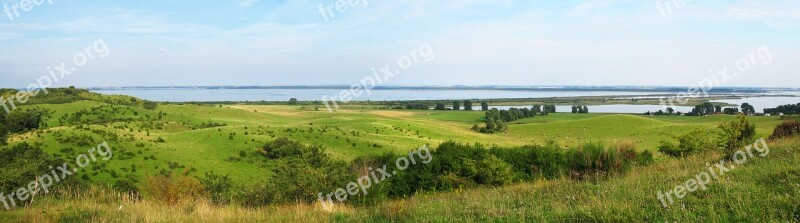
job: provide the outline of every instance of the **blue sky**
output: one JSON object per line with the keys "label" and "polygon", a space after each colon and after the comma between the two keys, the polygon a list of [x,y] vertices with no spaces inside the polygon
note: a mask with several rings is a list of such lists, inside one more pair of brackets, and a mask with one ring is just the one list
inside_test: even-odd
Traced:
{"label": "blue sky", "polygon": [[[269,85],[350,85],[372,74],[371,69],[390,64],[427,42],[435,53],[435,59],[417,64],[388,81],[385,85],[654,85],[689,86],[709,77],[709,70],[735,68],[738,60],[765,46],[769,51],[770,63],[751,67],[722,86],[800,87],[800,0],[755,1],[689,1],[680,6],[670,0],[522,1],[509,0],[399,1],[351,0],[355,4],[327,21],[319,11],[320,6],[336,5],[334,0],[305,0],[291,1],[269,0],[193,1],[84,0],[80,1],[44,0],[27,11],[18,8],[19,17],[2,12],[0,18],[0,87],[23,88],[49,72],[47,67],[73,63],[74,56],[101,38],[110,50],[108,56],[91,60],[54,85],[86,87],[124,86]],[[6,0],[2,3],[12,9],[20,0]]]}

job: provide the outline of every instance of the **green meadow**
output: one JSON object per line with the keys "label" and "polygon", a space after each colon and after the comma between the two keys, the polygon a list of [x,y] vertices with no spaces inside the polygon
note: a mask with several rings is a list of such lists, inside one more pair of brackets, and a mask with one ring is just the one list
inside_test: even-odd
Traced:
{"label": "green meadow", "polygon": [[[385,221],[431,222],[446,221],[568,221],[572,222],[625,221],[733,221],[758,219],[798,221],[798,168],[797,139],[771,142],[776,148],[770,156],[738,169],[710,190],[696,193],[671,208],[661,208],[655,196],[656,190],[667,190],[705,168],[704,163],[720,158],[720,153],[708,152],[685,159],[668,157],[656,151],[660,142],[698,130],[715,131],[720,123],[736,120],[736,115],[715,115],[702,117],[555,113],[510,122],[508,133],[482,134],[470,128],[482,122],[484,111],[433,111],[351,108],[331,112],[306,110],[304,105],[201,104],[159,104],[154,110],[140,107],[141,100],[124,96],[112,96],[82,93],[81,99],[65,103],[40,103],[23,106],[23,108],[42,108],[49,112],[44,121],[46,126],[30,132],[10,135],[9,146],[25,142],[41,148],[47,153],[71,162],[80,154],[106,140],[114,153],[110,161],[99,160],[78,171],[74,178],[92,188],[42,198],[29,207],[0,212],[0,222],[24,219],[39,221],[91,221],[140,222],[169,221],[189,222],[201,220],[230,222]],[[197,177],[209,172],[230,176],[234,184],[247,186],[269,179],[272,166],[246,161],[260,152],[266,143],[280,138],[287,138],[308,145],[320,145],[334,159],[349,162],[365,156],[376,156],[388,153],[403,154],[424,145],[434,148],[447,141],[490,146],[509,147],[554,143],[568,147],[578,147],[590,142],[634,144],[637,151],[649,151],[656,155],[654,164],[634,168],[626,174],[602,181],[576,181],[568,178],[544,179],[498,187],[482,187],[446,192],[423,192],[411,197],[394,199],[367,206],[342,205],[333,210],[323,210],[317,204],[299,203],[294,205],[278,204],[268,207],[250,208],[233,205],[214,205],[202,199],[171,205],[131,196],[108,189],[122,179],[143,188],[146,177],[165,173]],[[756,135],[766,137],[782,122],[780,117],[748,117],[756,126]]]}
{"label": "green meadow", "polygon": [[[301,106],[273,105],[159,105],[156,110],[147,110],[139,107],[114,105],[120,111],[112,112],[107,108],[112,105],[92,100],[63,104],[35,105],[54,112],[47,122],[48,128],[25,134],[12,136],[10,142],[24,141],[42,145],[45,151],[58,155],[68,160],[74,158],[75,153],[60,153],[64,148],[83,152],[89,147],[59,142],[56,135],[91,137],[92,147],[107,139],[92,130],[111,132],[119,136],[118,140],[109,143],[116,154],[133,153],[133,159],[108,161],[108,166],[123,174],[119,168],[136,165],[139,170],[169,170],[166,162],[177,162],[181,167],[195,168],[198,173],[212,171],[246,182],[260,167],[243,163],[226,161],[242,152],[255,152],[267,142],[284,136],[308,144],[323,145],[334,157],[344,160],[351,160],[364,155],[378,155],[389,151],[406,152],[424,145],[434,146],[449,140],[465,143],[505,146],[519,146],[529,144],[543,144],[551,140],[569,147],[592,141],[617,142],[635,142],[639,149],[655,149],[661,141],[671,139],[670,135],[681,135],[699,129],[714,129],[720,122],[733,120],[735,116],[716,116],[696,117],[558,113],[510,122],[510,132],[503,134],[482,134],[469,128],[481,122],[483,111],[362,110],[358,109],[338,110],[334,112],[301,110]],[[779,117],[753,117],[760,135],[768,136],[774,127],[781,122]],[[94,115],[82,116],[79,123],[58,122],[60,118],[82,110],[105,111],[101,117]],[[109,184],[113,179],[106,173],[90,177]],[[164,114],[161,120],[149,121],[147,117],[158,117],[159,113]],[[148,171],[140,171],[132,174],[142,178]],[[207,123],[214,123],[215,127],[203,126]]]}

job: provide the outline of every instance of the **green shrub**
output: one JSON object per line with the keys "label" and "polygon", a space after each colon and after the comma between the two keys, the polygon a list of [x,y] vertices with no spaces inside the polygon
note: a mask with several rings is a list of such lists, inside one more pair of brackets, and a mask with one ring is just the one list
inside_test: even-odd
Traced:
{"label": "green shrub", "polygon": [[770,137],[770,139],[776,139],[788,137],[795,135],[800,134],[800,123],[796,120],[792,119],[788,119],[781,124],[775,127],[773,133]]}
{"label": "green shrub", "polygon": [[[63,160],[54,158],[47,154],[39,148],[32,146],[24,142],[8,148],[0,148],[0,177],[0,191],[6,192],[11,191],[15,191],[20,188],[27,188],[28,184],[38,177],[50,173],[50,166],[55,167],[60,167],[64,162]],[[68,177],[60,182],[59,185],[71,184],[76,183],[74,178]],[[53,187],[58,186],[54,184]]]}
{"label": "green shrub", "polygon": [[[126,180],[123,179],[115,181],[115,182],[112,187],[115,190],[122,192],[137,194],[139,193],[139,188],[133,182]],[[83,175],[87,176],[88,179],[88,175]]]}
{"label": "green shrub", "polygon": [[205,177],[203,178],[198,178],[200,182],[203,186],[208,197],[211,202],[215,204],[228,204],[230,201],[230,197],[231,197],[229,193],[233,186],[232,181],[228,175],[223,176],[215,174],[213,172],[206,172]]}
{"label": "green shrub", "polygon": [[514,175],[511,165],[507,163],[493,155],[488,154],[478,163],[479,165],[476,172],[475,181],[480,184],[490,185],[495,186],[500,186],[511,183],[513,179]]}
{"label": "green shrub", "polygon": [[572,178],[580,180],[595,179],[606,177],[624,172],[636,161],[640,159],[633,148],[627,147],[607,147],[604,143],[594,142],[589,142],[578,148],[568,150],[567,155],[570,174]]}
{"label": "green shrub", "polygon": [[681,136],[677,137],[678,145],[669,141],[662,141],[660,146],[658,148],[660,152],[673,157],[685,157],[694,154],[707,151],[715,150],[718,148],[719,140],[714,134],[703,130],[697,130]]}
{"label": "green shrub", "polygon": [[262,206],[271,204],[295,202],[299,201],[312,202],[318,199],[318,193],[330,193],[356,179],[354,174],[350,173],[346,162],[335,160],[328,156],[323,147],[317,146],[308,146],[285,138],[281,138],[268,143],[263,150],[268,158],[275,161],[275,166],[272,170],[271,178],[267,181],[258,184],[245,194],[248,206]]}
{"label": "green shrub", "polygon": [[754,140],[756,131],[755,129],[755,125],[750,123],[749,122],[744,114],[739,114],[738,120],[733,121],[726,123],[721,123],[718,127],[723,131],[720,135],[721,144],[727,157],[732,157],[735,152],[746,144],[750,143]]}

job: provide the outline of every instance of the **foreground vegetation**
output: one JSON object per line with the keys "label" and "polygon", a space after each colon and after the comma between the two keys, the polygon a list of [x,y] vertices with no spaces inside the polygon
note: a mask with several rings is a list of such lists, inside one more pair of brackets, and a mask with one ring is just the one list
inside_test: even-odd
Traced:
{"label": "foreground vegetation", "polygon": [[[797,176],[795,149],[798,145],[796,123],[776,117],[742,117],[723,115],[691,117],[552,113],[524,119],[535,109],[489,115],[503,121],[507,133],[483,134],[470,128],[487,120],[487,112],[481,111],[345,109],[332,113],[316,111],[303,105],[231,105],[157,104],[125,96],[98,95],[76,89],[55,102],[26,104],[7,117],[23,121],[27,117],[41,117],[36,126],[10,128],[7,146],[3,147],[3,192],[11,191],[47,170],[47,165],[71,162],[88,148],[105,141],[114,149],[113,159],[91,164],[47,195],[36,198],[32,206],[0,212],[0,221],[27,219],[43,221],[254,221],[484,221],[488,220],[571,221],[740,221],[749,218],[784,221],[797,220]],[[670,208],[661,208],[654,192],[670,189],[704,168],[706,163],[725,158],[744,141],[772,135],[773,152],[766,158],[751,161],[705,191],[696,192]],[[330,210],[315,203],[319,192],[327,193],[365,174],[365,169],[393,163],[395,158],[423,145],[431,147],[433,160],[430,164],[413,166],[369,191],[368,196],[356,196]],[[708,143],[683,143],[712,138]],[[41,161],[37,167],[21,161]],[[43,115],[18,115],[36,111]]]}
{"label": "foreground vegetation", "polygon": [[227,205],[218,206],[206,199],[188,200],[172,205],[150,200],[144,200],[102,189],[96,189],[74,193],[65,192],[57,198],[51,197],[38,201],[32,207],[0,213],[0,220],[50,221],[73,222],[80,221],[157,222],[193,222],[204,221],[227,222],[322,222],[326,221],[345,222],[397,221],[402,222],[471,221],[613,222],[618,221],[738,222],[763,221],[783,222],[800,220],[800,170],[796,164],[800,159],[798,137],[769,142],[771,152],[767,157],[753,160],[727,174],[725,178],[708,185],[708,190],[694,192],[668,208],[663,208],[656,197],[657,191],[669,189],[707,168],[705,164],[722,158],[720,153],[710,152],[683,159],[668,159],[649,166],[635,167],[622,177],[599,181],[576,181],[568,177],[518,184],[513,186],[470,189],[441,193],[418,193],[412,197],[381,202],[373,205],[338,205],[332,210],[326,210],[319,204],[302,203],[255,208]]}

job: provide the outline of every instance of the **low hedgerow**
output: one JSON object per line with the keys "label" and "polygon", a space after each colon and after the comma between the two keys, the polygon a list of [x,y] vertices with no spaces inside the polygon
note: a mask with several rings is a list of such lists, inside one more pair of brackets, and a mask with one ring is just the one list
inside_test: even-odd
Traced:
{"label": "low hedgerow", "polygon": [[330,158],[322,147],[304,144],[284,138],[273,141],[264,146],[263,153],[268,162],[272,164],[271,173],[266,174],[269,179],[245,189],[244,193],[232,194],[231,186],[218,176],[210,174],[200,179],[209,198],[216,203],[228,203],[227,197],[239,200],[246,206],[262,206],[300,201],[309,203],[317,201],[319,193],[327,193],[343,187],[363,176],[369,176],[375,169],[383,168],[392,175],[365,189],[367,193],[360,193],[349,198],[346,202],[355,205],[373,204],[386,199],[411,196],[419,192],[446,191],[484,186],[493,187],[540,179],[549,179],[567,176],[580,180],[591,179],[600,179],[622,173],[635,164],[646,164],[652,162],[652,152],[637,152],[634,144],[624,144],[609,146],[603,143],[588,143],[577,148],[564,148],[552,142],[544,145],[530,145],[510,148],[494,147],[487,147],[480,144],[463,144],[450,141],[442,144],[430,151],[430,162],[426,164],[417,163],[404,170],[397,169],[395,162],[401,155],[390,153],[361,157],[348,163]]}

